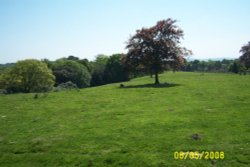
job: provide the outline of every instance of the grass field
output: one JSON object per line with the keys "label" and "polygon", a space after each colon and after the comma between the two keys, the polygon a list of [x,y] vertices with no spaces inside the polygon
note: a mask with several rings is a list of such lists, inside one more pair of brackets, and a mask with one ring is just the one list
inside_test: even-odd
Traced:
{"label": "grass field", "polygon": [[[214,74],[186,73],[182,72],[174,73],[170,72],[160,75],[160,81],[169,83],[156,87],[150,84],[154,82],[150,77],[137,78],[128,82],[124,82],[125,88],[119,88],[119,83],[85,89],[50,93],[46,96],[41,95],[35,100],[33,94],[0,95],[0,166],[36,167],[41,166],[131,166],[139,167],[156,166],[233,166],[250,166],[250,76],[242,76],[230,74]],[[189,160],[174,160],[174,151],[224,151],[226,157],[221,160]],[[191,137],[196,133],[200,137],[197,141]]]}

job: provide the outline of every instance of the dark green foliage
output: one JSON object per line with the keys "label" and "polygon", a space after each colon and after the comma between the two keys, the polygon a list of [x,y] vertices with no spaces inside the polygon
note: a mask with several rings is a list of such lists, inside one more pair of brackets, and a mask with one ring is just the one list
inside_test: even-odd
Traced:
{"label": "dark green foliage", "polygon": [[14,65],[14,63],[7,63],[5,64],[0,64],[0,74],[2,74],[5,69]]}
{"label": "dark green foliage", "polygon": [[194,71],[197,71],[199,66],[200,61],[198,60],[194,60],[192,64],[192,67]]}
{"label": "dark green foliage", "polygon": [[96,61],[92,62],[93,69],[92,72],[91,86],[96,86],[106,84],[106,82],[104,78],[104,74],[106,65],[109,58],[108,56],[104,55],[98,55],[95,60]]}
{"label": "dark green foliage", "polygon": [[238,61],[234,61],[233,64],[232,63],[229,67],[229,71],[233,73],[239,73],[240,68],[239,70],[240,66],[240,65]]}
{"label": "dark green foliage", "polygon": [[191,71],[210,72],[232,72],[232,67],[231,67],[235,60],[231,60],[223,59],[222,61],[216,60],[211,60],[205,61],[197,60],[189,61],[185,63],[184,67],[181,68],[182,71]]}
{"label": "dark green foliage", "polygon": [[29,59],[30,60],[25,60],[17,62],[17,63],[9,68],[5,69],[3,73],[0,77],[0,88],[6,89],[9,92],[42,92],[51,90],[53,88],[54,82],[55,77],[53,75],[50,69],[49,70],[46,64],[42,62],[37,60]]}
{"label": "dark green foliage", "polygon": [[87,87],[90,85],[90,81],[91,77],[89,72],[85,66],[75,61],[71,60],[60,59],[53,63],[53,68],[52,66],[53,73],[56,77],[56,84],[58,85],[62,83],[66,83],[66,82],[70,81],[74,83],[80,88]]}
{"label": "dark green foliage", "polygon": [[41,60],[44,62],[53,70],[53,73],[56,77],[56,85],[70,81],[76,84],[80,88],[90,86],[88,85],[94,86],[103,85],[109,83],[119,82],[128,80],[128,74],[121,62],[121,57],[125,55],[121,54],[116,54],[109,56],[111,57],[101,54],[96,57],[94,62],[89,62],[88,59],[80,59],[74,56],[69,56],[66,58],[62,58],[54,62],[50,61],[47,59]]}
{"label": "dark green foliage", "polygon": [[62,58],[59,60],[71,60],[81,64],[85,66],[89,72],[90,73],[92,73],[92,68],[93,70],[92,64],[87,60],[89,59],[84,58],[86,59],[81,59],[72,55],[71,55],[66,58]]}
{"label": "dark green foliage", "polygon": [[99,55],[97,56],[95,61],[92,64],[93,69],[92,71],[92,75],[91,86],[96,86],[105,84],[110,83],[125,81],[129,80],[128,79],[128,75],[121,62],[121,56],[122,58],[123,54],[114,54],[109,57],[105,55]]}
{"label": "dark green foliage", "polygon": [[79,58],[72,55],[69,56],[65,59],[70,60],[76,61],[81,60]]}
{"label": "dark green foliage", "polygon": [[106,64],[104,74],[104,78],[106,83],[113,83],[117,82],[126,81],[128,80],[128,74],[125,70],[124,66],[121,64],[121,60],[122,56],[125,56],[122,54],[115,54],[111,56],[110,56]]}
{"label": "dark green foliage", "polygon": [[87,60],[89,59],[80,59],[82,60],[78,60],[77,62],[85,66],[89,72],[90,73],[92,73],[93,67],[93,65]]}
{"label": "dark green foliage", "polygon": [[240,62],[247,68],[245,69],[249,69],[250,67],[250,42],[247,43],[249,44],[244,45],[241,49],[240,51],[242,54],[239,59],[240,59]]}
{"label": "dark green foliage", "polygon": [[105,66],[99,64],[95,64],[93,69],[91,81],[91,86],[93,86],[104,85],[106,83],[104,79],[104,74]]}
{"label": "dark green foliage", "polygon": [[239,67],[239,71],[240,75],[243,75],[241,74],[246,75],[247,71],[247,69],[244,65],[240,65]]}

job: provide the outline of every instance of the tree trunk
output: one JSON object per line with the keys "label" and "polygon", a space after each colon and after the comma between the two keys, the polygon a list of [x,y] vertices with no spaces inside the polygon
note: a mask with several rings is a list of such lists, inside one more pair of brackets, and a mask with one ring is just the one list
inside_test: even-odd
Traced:
{"label": "tree trunk", "polygon": [[155,85],[160,84],[158,76],[158,71],[155,71]]}

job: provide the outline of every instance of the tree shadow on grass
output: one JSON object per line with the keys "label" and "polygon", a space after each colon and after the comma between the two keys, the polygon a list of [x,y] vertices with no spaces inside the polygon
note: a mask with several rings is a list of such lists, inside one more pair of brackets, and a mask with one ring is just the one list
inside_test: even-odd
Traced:
{"label": "tree shadow on grass", "polygon": [[130,88],[168,88],[177,86],[181,86],[181,84],[169,83],[163,83],[159,84],[149,84],[135,85],[131,85],[125,86],[125,84],[122,88],[121,85],[119,88],[123,89]]}

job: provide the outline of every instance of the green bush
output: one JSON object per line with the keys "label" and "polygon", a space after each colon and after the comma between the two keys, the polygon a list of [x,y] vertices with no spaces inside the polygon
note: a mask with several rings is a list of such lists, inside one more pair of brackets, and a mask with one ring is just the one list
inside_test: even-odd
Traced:
{"label": "green bush", "polygon": [[80,88],[87,87],[91,84],[90,83],[91,76],[89,72],[85,66],[72,60],[68,60],[60,59],[62,60],[57,60],[52,66],[52,71],[56,78],[56,85],[59,85],[63,83],[68,83],[66,82],[70,81],[75,84]]}
{"label": "green bush", "polygon": [[0,89],[0,94],[7,94],[7,90],[4,89]]}
{"label": "green bush", "polygon": [[4,70],[0,77],[0,89],[6,89],[9,93],[16,92],[45,92],[51,90],[53,87],[55,78],[51,71],[47,66],[46,64],[40,61],[32,59],[28,59],[28,60],[19,61],[14,65]]}
{"label": "green bush", "polygon": [[67,90],[74,89],[78,89],[77,85],[70,81],[67,81],[69,82],[59,84],[58,86],[54,88],[54,91],[58,92],[59,91]]}

